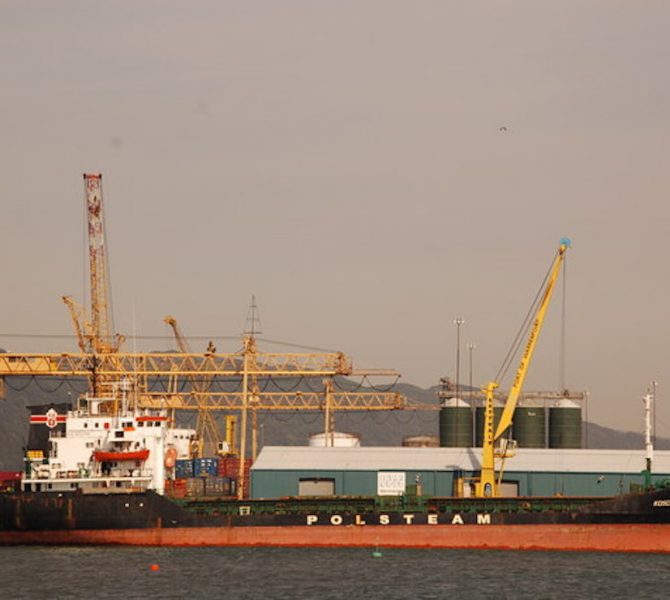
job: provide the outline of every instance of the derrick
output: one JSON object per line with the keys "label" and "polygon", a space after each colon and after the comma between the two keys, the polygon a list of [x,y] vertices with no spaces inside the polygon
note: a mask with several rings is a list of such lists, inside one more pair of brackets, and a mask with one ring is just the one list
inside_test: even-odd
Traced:
{"label": "derrick", "polygon": [[[566,252],[570,245],[570,241],[564,237],[560,242],[559,248],[550,268],[534,314],[523,353],[516,371],[512,386],[510,388],[497,428],[494,429],[494,411],[493,402],[496,390],[499,386],[499,382],[494,380],[487,383],[482,389],[485,396],[484,425],[481,470],[480,476],[475,479],[475,495],[481,497],[498,496],[505,459],[514,455],[516,445],[513,440],[506,440],[502,437],[512,423],[513,416],[539,337]],[[496,457],[502,461],[498,471],[496,471]],[[501,440],[500,446],[496,449],[495,442]]]}

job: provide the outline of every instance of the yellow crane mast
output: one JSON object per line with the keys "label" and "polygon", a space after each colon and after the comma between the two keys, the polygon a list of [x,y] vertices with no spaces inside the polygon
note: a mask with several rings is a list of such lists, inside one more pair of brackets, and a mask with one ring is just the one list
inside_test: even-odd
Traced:
{"label": "yellow crane mast", "polygon": [[499,386],[499,382],[493,381],[489,382],[483,389],[485,397],[484,427],[481,470],[479,478],[475,480],[475,495],[479,497],[499,496],[499,485],[502,479],[502,465],[499,471],[497,482],[495,463],[496,455],[503,460],[513,452],[513,448],[509,448],[504,443],[496,453],[495,442],[499,440],[512,423],[512,419],[545,318],[546,314],[565,254],[570,245],[570,241],[564,237],[560,242],[558,250],[550,269],[542,295],[536,310],[522,357],[519,364],[502,413],[497,427],[494,432],[494,412],[493,403],[495,391]]}

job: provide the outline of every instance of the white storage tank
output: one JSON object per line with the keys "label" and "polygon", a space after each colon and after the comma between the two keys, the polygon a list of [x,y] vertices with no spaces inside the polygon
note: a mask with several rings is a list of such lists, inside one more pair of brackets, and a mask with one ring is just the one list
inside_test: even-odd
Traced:
{"label": "white storage tank", "polygon": [[[332,443],[333,447],[360,447],[361,445],[359,435],[355,434],[340,432],[333,432],[332,437],[333,441]],[[309,438],[309,447],[326,447],[326,433],[317,433],[311,435]]]}
{"label": "white storage tank", "polygon": [[439,447],[439,436],[429,435],[418,435],[414,436],[410,436],[403,438],[402,443],[402,447],[428,447],[435,448]]}

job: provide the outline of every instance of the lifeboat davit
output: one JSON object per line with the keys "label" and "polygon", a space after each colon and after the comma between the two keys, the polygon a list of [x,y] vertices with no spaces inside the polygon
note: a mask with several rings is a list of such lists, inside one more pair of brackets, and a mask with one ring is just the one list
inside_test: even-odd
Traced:
{"label": "lifeboat davit", "polygon": [[99,451],[97,450],[93,452],[94,459],[99,462],[137,461],[146,461],[149,456],[149,448],[137,451],[122,452],[116,451]]}

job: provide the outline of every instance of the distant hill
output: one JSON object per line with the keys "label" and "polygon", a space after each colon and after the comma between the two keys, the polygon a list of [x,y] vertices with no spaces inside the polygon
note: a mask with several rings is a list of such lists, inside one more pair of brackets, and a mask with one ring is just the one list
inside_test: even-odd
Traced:
{"label": "distant hill", "polygon": [[[642,433],[630,432],[623,432],[591,423],[585,424],[588,429],[586,433],[588,447],[599,449],[645,449],[644,436]],[[670,439],[666,438],[656,438],[654,447],[659,450],[670,450]]]}
{"label": "distant hill", "polygon": [[[5,399],[0,401],[0,470],[17,470],[21,468],[23,453],[28,433],[28,411],[25,406],[50,402],[70,402],[86,389],[84,381],[75,379],[57,380],[31,380],[27,378],[11,378],[5,382]],[[336,413],[336,431],[359,434],[363,446],[400,446],[405,437],[420,435],[438,435],[439,417],[436,411],[346,412]],[[259,414],[259,445],[306,445],[311,434],[322,432],[324,428],[323,413],[271,413]],[[585,437],[588,447],[602,449],[644,449],[644,442],[642,433],[622,432],[592,423],[584,423]],[[405,383],[395,385],[394,390],[404,394],[410,402],[437,405],[439,386],[424,389]],[[302,381],[283,379],[283,389],[308,389]],[[195,423],[195,414],[182,414],[183,425],[193,427]],[[656,439],[656,449],[670,449],[670,439]],[[338,385],[345,390],[359,386],[347,380],[338,380]]]}

